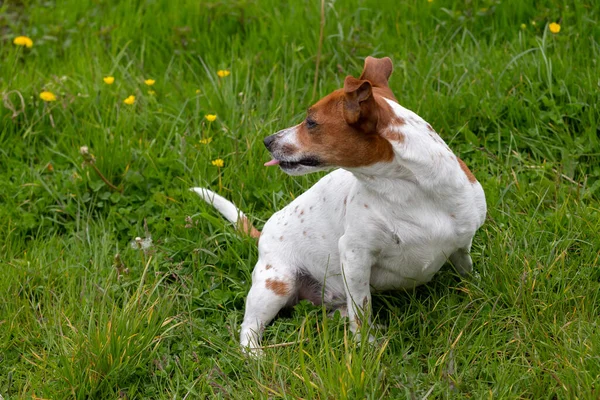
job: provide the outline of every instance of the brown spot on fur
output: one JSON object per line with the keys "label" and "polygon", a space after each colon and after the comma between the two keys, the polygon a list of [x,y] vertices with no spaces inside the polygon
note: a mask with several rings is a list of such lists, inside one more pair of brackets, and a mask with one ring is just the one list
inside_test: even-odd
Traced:
{"label": "brown spot on fur", "polygon": [[278,280],[269,278],[266,281],[266,288],[271,290],[276,294],[280,296],[287,296],[289,293],[289,284],[283,281]]}
{"label": "brown spot on fur", "polygon": [[344,199],[343,203],[344,203],[345,206],[347,203],[347,195]]}
{"label": "brown spot on fur", "polygon": [[368,208],[370,207],[366,204],[364,204],[365,209],[366,208]]}
{"label": "brown spot on fur", "polygon": [[450,216],[452,219],[456,219],[456,217],[454,213],[451,213]]}
{"label": "brown spot on fur", "polygon": [[250,222],[248,218],[245,216],[243,216],[238,220],[237,225],[238,230],[254,238],[260,238],[261,232],[256,229]]}
{"label": "brown spot on fur", "polygon": [[469,182],[473,183],[477,182],[477,180],[470,170],[466,165],[461,159],[457,157],[457,160],[459,164],[461,169],[462,169],[466,176],[469,181]]}
{"label": "brown spot on fur", "polygon": [[305,231],[303,231],[303,235],[306,236],[307,234],[307,232]]}
{"label": "brown spot on fur", "polygon": [[268,270],[272,268],[272,265],[270,264],[268,264],[265,266],[265,270]]}
{"label": "brown spot on fur", "polygon": [[287,155],[289,154],[293,154],[297,151],[296,147],[290,144],[285,144],[281,146],[281,151],[284,152],[282,153]]}
{"label": "brown spot on fur", "polygon": [[284,236],[280,236],[279,240],[282,241],[284,240]]}
{"label": "brown spot on fur", "polygon": [[300,215],[304,215],[304,210],[301,210]]}
{"label": "brown spot on fur", "polygon": [[434,132],[435,132],[435,131],[430,124],[428,124],[426,125],[429,131]]}
{"label": "brown spot on fur", "polygon": [[387,129],[383,134],[384,137],[389,140],[389,141],[402,143],[404,140],[404,134],[394,129]]}

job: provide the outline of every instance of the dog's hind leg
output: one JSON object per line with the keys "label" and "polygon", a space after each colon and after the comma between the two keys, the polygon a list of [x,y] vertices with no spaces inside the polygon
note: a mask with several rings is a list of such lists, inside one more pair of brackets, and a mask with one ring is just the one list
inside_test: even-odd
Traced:
{"label": "dog's hind leg", "polygon": [[460,248],[454,252],[449,258],[459,274],[462,276],[466,276],[470,275],[473,269],[473,265],[472,260],[470,256],[468,248]]}
{"label": "dog's hind leg", "polygon": [[260,351],[260,343],[265,326],[274,318],[281,309],[287,305],[293,305],[297,298],[297,275],[283,265],[275,262],[266,262],[260,258],[252,274],[252,285],[247,298],[244,318],[242,323],[240,335],[240,343],[243,350],[253,353]]}

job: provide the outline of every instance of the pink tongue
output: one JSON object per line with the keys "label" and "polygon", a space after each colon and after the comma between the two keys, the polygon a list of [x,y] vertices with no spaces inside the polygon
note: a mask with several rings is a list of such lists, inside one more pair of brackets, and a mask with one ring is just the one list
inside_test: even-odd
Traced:
{"label": "pink tongue", "polygon": [[280,160],[279,160],[274,159],[270,161],[265,163],[264,166],[271,166],[280,164]]}

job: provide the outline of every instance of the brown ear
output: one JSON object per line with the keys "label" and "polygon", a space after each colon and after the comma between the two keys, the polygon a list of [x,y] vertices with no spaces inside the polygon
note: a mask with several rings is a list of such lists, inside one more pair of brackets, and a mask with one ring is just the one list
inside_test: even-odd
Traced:
{"label": "brown ear", "polygon": [[346,76],[344,83],[344,92],[345,96],[344,105],[344,118],[348,124],[352,125],[357,123],[361,117],[361,113],[365,111],[367,104],[372,101],[372,87],[370,81],[357,79],[351,76]]}
{"label": "brown ear", "polygon": [[362,80],[369,80],[373,86],[385,88],[388,87],[388,81],[393,69],[393,65],[391,59],[388,57],[378,59],[370,56],[367,56],[365,60],[363,71],[359,79]]}

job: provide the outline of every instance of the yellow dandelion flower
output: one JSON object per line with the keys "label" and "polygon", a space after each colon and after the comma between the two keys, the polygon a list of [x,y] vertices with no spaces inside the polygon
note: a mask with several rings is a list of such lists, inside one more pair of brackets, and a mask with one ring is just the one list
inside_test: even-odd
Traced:
{"label": "yellow dandelion flower", "polygon": [[153,79],[148,79],[144,80],[144,83],[149,86],[150,86],[154,85],[156,81]]}
{"label": "yellow dandelion flower", "polygon": [[230,71],[228,70],[219,70],[218,69],[217,74],[220,78],[222,78],[226,77],[230,75]]}
{"label": "yellow dandelion flower", "polygon": [[130,96],[126,98],[123,102],[128,105],[133,105],[135,102],[135,96],[131,95]]}
{"label": "yellow dandelion flower", "polygon": [[148,91],[147,93],[152,96],[155,96],[156,94],[157,93],[153,90],[148,90]]}
{"label": "yellow dandelion flower", "polygon": [[559,33],[561,28],[560,24],[553,22],[548,25],[550,26],[548,26],[551,33],[555,34]]}
{"label": "yellow dandelion flower", "polygon": [[207,114],[209,115],[205,115],[205,119],[210,122],[214,122],[216,120],[217,116],[218,115],[212,114]]}
{"label": "yellow dandelion flower", "polygon": [[48,91],[42,91],[39,96],[43,101],[48,102],[56,101],[56,97],[52,92]]}
{"label": "yellow dandelion flower", "polygon": [[114,83],[115,79],[113,76],[107,76],[103,78],[104,83],[106,83],[108,85],[112,85]]}
{"label": "yellow dandelion flower", "polygon": [[528,27],[527,26],[525,23],[522,23],[520,26],[521,29],[524,30]]}
{"label": "yellow dandelion flower", "polygon": [[206,145],[211,143],[212,142],[212,138],[204,138],[199,140],[200,143]]}
{"label": "yellow dandelion flower", "polygon": [[432,0],[428,0],[429,3],[432,3],[434,1]]}
{"label": "yellow dandelion flower", "polygon": [[210,162],[214,166],[219,167],[223,167],[224,165],[224,161],[221,159],[216,159]]}
{"label": "yellow dandelion flower", "polygon": [[24,46],[28,48],[32,48],[33,44],[33,40],[26,36],[17,36],[13,41],[14,44],[20,46]]}
{"label": "yellow dandelion flower", "polygon": [[196,94],[200,94],[201,92],[200,88],[199,90],[198,88],[195,92]]}

